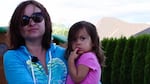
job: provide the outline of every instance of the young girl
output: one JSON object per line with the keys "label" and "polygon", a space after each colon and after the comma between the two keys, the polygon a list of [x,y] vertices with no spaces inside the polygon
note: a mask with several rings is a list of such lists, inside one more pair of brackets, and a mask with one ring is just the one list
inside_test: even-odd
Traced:
{"label": "young girl", "polygon": [[105,58],[103,51],[101,48],[99,37],[95,26],[92,23],[84,21],[79,21],[81,22],[78,22],[73,25],[72,26],[69,31],[68,40],[68,46],[66,52],[66,56],[68,60],[69,75],[68,75],[67,79],[66,84],[98,84],[100,83],[101,75],[101,69],[104,64]]}

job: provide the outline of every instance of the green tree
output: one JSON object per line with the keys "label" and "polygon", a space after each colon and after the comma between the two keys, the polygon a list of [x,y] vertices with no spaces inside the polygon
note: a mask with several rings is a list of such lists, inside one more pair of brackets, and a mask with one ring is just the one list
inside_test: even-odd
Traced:
{"label": "green tree", "polygon": [[131,74],[132,66],[132,61],[134,46],[135,42],[135,38],[134,37],[130,37],[127,41],[123,54],[122,60],[121,63],[120,71],[120,75],[119,79],[120,77],[120,81],[121,83],[119,84],[132,84]]}
{"label": "green tree", "polygon": [[108,38],[104,38],[101,42],[103,50],[105,51],[106,49],[107,44],[109,41],[109,39]]}
{"label": "green tree", "polygon": [[69,27],[68,29],[65,25],[61,24],[54,24],[54,22],[52,27],[54,28],[52,28],[53,30],[52,34],[55,34],[65,36],[67,37],[69,29]]}
{"label": "green tree", "polygon": [[147,43],[147,51],[145,59],[145,63],[144,74],[144,84],[150,84],[150,37],[149,35],[149,39]]}
{"label": "green tree", "polygon": [[109,39],[106,46],[105,45],[105,50],[106,54],[105,52],[106,58],[106,68],[105,66],[102,70],[102,84],[111,84],[111,80],[110,82],[111,78],[111,63],[113,58],[114,52],[117,42],[117,40],[112,38],[110,39]]}
{"label": "green tree", "polygon": [[112,67],[111,80],[111,84],[121,84],[120,81],[119,77],[120,77],[119,73],[120,75],[120,70],[122,57],[124,50],[124,49],[126,42],[126,38],[124,37],[120,37],[122,38],[118,39],[117,46],[116,46],[113,58],[112,63]]}
{"label": "green tree", "polygon": [[147,48],[148,36],[144,35],[137,37],[136,44],[135,42],[134,52],[132,64],[132,74],[131,72],[132,76],[132,84],[144,84],[144,72],[145,60],[146,52]]}

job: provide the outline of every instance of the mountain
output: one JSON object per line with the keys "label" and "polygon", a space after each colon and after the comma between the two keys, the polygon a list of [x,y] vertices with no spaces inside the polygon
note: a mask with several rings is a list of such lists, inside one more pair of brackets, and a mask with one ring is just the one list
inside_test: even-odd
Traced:
{"label": "mountain", "polygon": [[138,23],[129,23],[112,17],[105,17],[101,19],[97,22],[96,26],[101,40],[104,38],[112,38],[110,37],[118,38],[122,36],[126,36],[127,38],[133,35],[146,29],[150,27],[150,24]]}

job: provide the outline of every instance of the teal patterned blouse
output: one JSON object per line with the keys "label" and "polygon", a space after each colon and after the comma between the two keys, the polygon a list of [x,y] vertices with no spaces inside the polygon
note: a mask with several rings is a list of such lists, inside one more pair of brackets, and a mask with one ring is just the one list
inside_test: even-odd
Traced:
{"label": "teal patterned blouse", "polygon": [[31,61],[31,57],[32,55],[30,54],[25,46],[21,46],[19,49],[15,50],[8,50],[4,55],[4,68],[6,79],[8,83],[9,84],[49,84],[65,84],[66,81],[67,71],[68,73],[66,61],[64,57],[65,49],[61,47],[54,44],[51,44],[51,48],[46,52],[46,62],[48,70],[48,74],[47,75],[44,69],[39,61],[35,62],[33,62]]}

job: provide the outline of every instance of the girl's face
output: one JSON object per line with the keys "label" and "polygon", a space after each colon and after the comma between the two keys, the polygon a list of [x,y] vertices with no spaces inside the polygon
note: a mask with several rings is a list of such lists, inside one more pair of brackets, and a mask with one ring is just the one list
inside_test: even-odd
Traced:
{"label": "girl's face", "polygon": [[83,28],[80,30],[79,31],[76,36],[76,37],[72,43],[72,47],[74,51],[77,47],[78,48],[77,53],[78,54],[82,54],[86,52],[88,52],[92,50],[92,43],[91,38],[87,32],[85,28]]}
{"label": "girl's face", "polygon": [[[38,39],[40,38],[41,40],[45,32],[45,23],[44,18],[41,13],[41,10],[37,7],[33,5],[27,5],[27,6],[24,11],[24,14],[22,18],[23,22],[23,25],[21,29],[20,27],[20,31],[22,35],[25,39],[26,40],[34,40],[38,38]],[[42,20],[39,20],[39,16],[41,19]]]}

